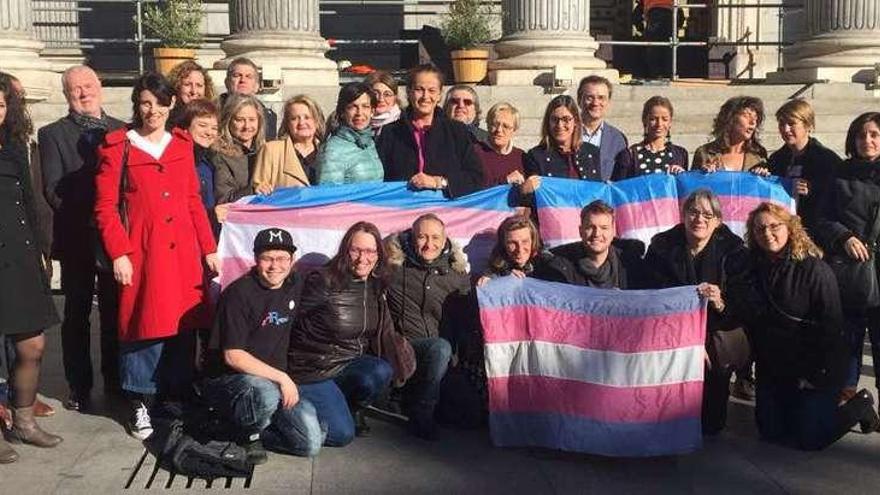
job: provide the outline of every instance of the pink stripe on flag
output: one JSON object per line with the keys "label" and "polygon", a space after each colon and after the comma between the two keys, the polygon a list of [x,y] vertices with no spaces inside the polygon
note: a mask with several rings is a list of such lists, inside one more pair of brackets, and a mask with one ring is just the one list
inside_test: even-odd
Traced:
{"label": "pink stripe on flag", "polygon": [[582,348],[626,353],[656,351],[704,345],[705,312],[699,311],[641,317],[607,316],[573,313],[545,307],[530,307],[521,305],[481,309],[481,320],[486,344],[529,340],[571,345]]}
{"label": "pink stripe on flag", "polygon": [[638,387],[612,387],[542,376],[513,376],[489,378],[489,412],[553,413],[586,418],[596,421],[615,423],[652,423],[699,417],[700,413],[703,386],[702,382],[685,382],[669,385]]}
{"label": "pink stripe on flag", "polygon": [[718,198],[721,206],[724,222],[747,222],[748,214],[764,202],[770,202],[784,207],[791,210],[793,205],[780,203],[776,201],[770,201],[769,198],[765,198],[746,196],[724,195],[719,195]]}
{"label": "pink stripe on flag", "polygon": [[[616,229],[619,234],[635,230],[654,228],[670,228],[681,222],[677,198],[660,198],[651,201],[621,204],[615,208],[615,217]],[[575,239],[579,238],[580,208],[560,207],[562,208],[542,208],[538,210],[542,239],[552,244],[555,240]]]}

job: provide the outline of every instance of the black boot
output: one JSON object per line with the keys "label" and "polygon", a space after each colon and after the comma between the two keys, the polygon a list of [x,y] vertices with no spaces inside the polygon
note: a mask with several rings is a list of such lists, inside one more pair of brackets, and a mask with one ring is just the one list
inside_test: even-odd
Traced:
{"label": "black boot", "polygon": [[255,434],[247,437],[241,444],[246,452],[247,461],[255,465],[260,465],[266,463],[268,460],[268,455],[260,439],[260,434]]}
{"label": "black boot", "polygon": [[363,408],[360,408],[355,411],[354,415],[355,425],[355,430],[356,436],[361,437],[365,437],[370,435],[371,429],[367,422],[365,413]]}
{"label": "black boot", "polygon": [[880,428],[880,418],[873,408],[874,403],[874,399],[871,393],[866,389],[861,389],[853,399],[858,398],[868,403],[868,407],[866,407],[858,422],[862,432],[867,434],[876,431]]}

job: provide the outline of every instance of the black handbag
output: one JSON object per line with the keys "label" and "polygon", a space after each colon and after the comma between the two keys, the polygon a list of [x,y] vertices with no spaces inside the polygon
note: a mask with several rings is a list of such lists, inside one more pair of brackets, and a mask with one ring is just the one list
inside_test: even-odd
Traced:
{"label": "black handbag", "polygon": [[878,285],[876,259],[877,243],[880,236],[880,208],[875,208],[873,223],[868,238],[867,245],[869,253],[869,260],[862,262],[853,259],[846,253],[829,257],[828,262],[837,279],[842,305],[848,308],[863,308],[880,306],[880,283]]}
{"label": "black handbag", "polygon": [[749,365],[751,361],[751,346],[744,328],[738,327],[730,330],[716,331],[710,333],[707,349],[712,366],[727,371],[732,371],[743,368]]}
{"label": "black handbag", "polygon": [[[120,182],[119,185],[118,204],[117,204],[121,222],[127,232],[129,227],[128,209],[124,194],[128,187],[128,160],[130,148],[130,141],[125,139],[122,157]],[[113,261],[109,256],[106,250],[97,227],[93,228],[95,255],[95,263],[97,270],[105,272],[113,272]]]}

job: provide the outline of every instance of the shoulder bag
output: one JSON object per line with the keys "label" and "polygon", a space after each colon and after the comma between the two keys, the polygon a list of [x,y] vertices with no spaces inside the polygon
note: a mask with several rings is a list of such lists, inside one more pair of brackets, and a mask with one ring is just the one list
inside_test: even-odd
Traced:
{"label": "shoulder bag", "polygon": [[880,237],[880,207],[874,209],[873,222],[867,240],[867,245],[869,253],[869,260],[862,262],[852,259],[846,252],[828,257],[828,263],[837,278],[842,305],[848,308],[866,308],[880,306],[880,285],[878,285],[876,261],[877,242]]}

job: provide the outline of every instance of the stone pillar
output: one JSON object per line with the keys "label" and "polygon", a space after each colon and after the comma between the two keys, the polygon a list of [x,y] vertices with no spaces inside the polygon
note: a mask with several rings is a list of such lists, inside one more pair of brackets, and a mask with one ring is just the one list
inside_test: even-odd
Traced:
{"label": "stone pillar", "polygon": [[51,72],[51,64],[39,57],[44,44],[36,38],[33,26],[33,12],[30,0],[1,0],[0,5],[0,70],[14,74],[22,83],[28,95],[28,100],[40,101],[48,98],[53,91],[60,88],[60,75]]}
{"label": "stone pillar", "polygon": [[230,61],[237,57],[244,56],[252,59],[266,71],[267,67],[280,69],[284,86],[338,86],[337,64],[323,55],[330,49],[328,43],[320,35],[319,0],[230,0],[229,5],[230,36],[220,45],[227,57],[215,63],[214,68],[225,69]]}
{"label": "stone pillar", "polygon": [[574,82],[588,74],[599,74],[616,81],[618,77],[617,71],[607,68],[603,61],[594,56],[599,45],[590,34],[590,0],[502,0],[503,17],[502,26],[503,36],[494,47],[499,59],[490,62],[490,82],[499,85],[543,85],[552,84],[554,66],[571,67],[574,72]]}
{"label": "stone pillar", "polygon": [[45,0],[34,0],[32,4],[34,11],[34,27],[37,37],[46,44],[41,53],[41,57],[51,62],[57,70],[62,71],[70,66],[81,64],[84,58],[79,42],[79,13],[76,9],[78,6],[78,2]]}
{"label": "stone pillar", "polygon": [[874,64],[880,62],[880,0],[805,0],[805,37],[784,52],[783,70],[774,74],[772,79],[792,82],[831,81],[868,83],[873,81]]}

